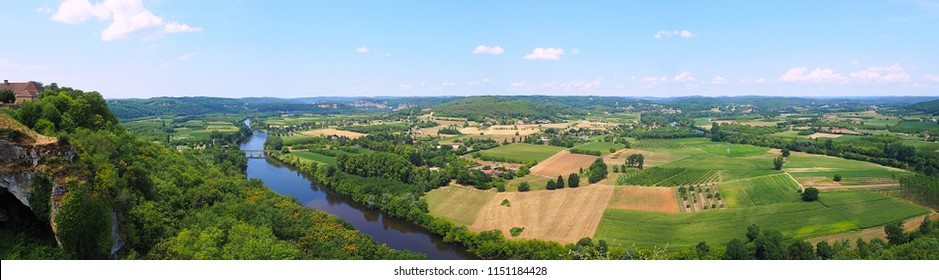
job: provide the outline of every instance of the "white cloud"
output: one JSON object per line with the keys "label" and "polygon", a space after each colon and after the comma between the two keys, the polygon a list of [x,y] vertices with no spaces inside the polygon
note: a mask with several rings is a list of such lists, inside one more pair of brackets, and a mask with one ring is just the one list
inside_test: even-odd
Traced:
{"label": "white cloud", "polygon": [[408,84],[400,84],[399,87],[400,90],[407,90],[411,88],[412,86]]}
{"label": "white cloud", "polygon": [[514,82],[509,84],[509,87],[516,88],[522,87],[526,85],[527,83],[527,81],[522,81],[524,82]]}
{"label": "white cloud", "polygon": [[187,61],[199,54],[197,53],[188,53],[176,58],[168,60],[163,63],[162,68],[167,68],[177,63]]}
{"label": "white cloud", "polygon": [[360,53],[368,53],[369,51],[370,50],[366,47],[359,47],[355,49],[355,52]]}
{"label": "white cloud", "polygon": [[560,48],[535,48],[532,52],[524,57],[524,59],[531,60],[559,60],[561,56],[565,54],[564,50]]}
{"label": "white cloud", "polygon": [[482,83],[490,83],[494,81],[488,78],[484,78],[482,81]]}
{"label": "white cloud", "polygon": [[861,63],[857,60],[852,60],[851,64],[854,66],[860,65],[858,64]]}
{"label": "white cloud", "polygon": [[928,81],[930,81],[939,82],[939,74],[927,74],[921,79]]}
{"label": "white cloud", "polygon": [[385,57],[389,57],[393,55],[390,53],[384,53],[383,56]]}
{"label": "white cloud", "polygon": [[475,81],[471,81],[467,83],[467,85],[474,86],[480,85],[478,84],[480,83]]}
{"label": "white cloud", "polygon": [[155,15],[143,6],[142,0],[106,0],[100,3],[92,3],[87,0],[64,0],[50,19],[60,22],[70,24],[79,24],[93,18],[103,21],[110,21],[109,25],[99,34],[102,40],[108,41],[127,38],[139,32],[150,31],[156,32],[158,36],[163,33],[197,32],[203,29],[175,22],[166,22],[160,17]]}
{"label": "white cloud", "polygon": [[456,83],[448,82],[444,82],[440,85],[445,86],[454,86],[455,84]]}
{"label": "white cloud", "polygon": [[727,82],[725,78],[721,76],[715,76],[710,83],[713,84],[726,84]]}
{"label": "white cloud", "polygon": [[572,50],[571,48],[571,53],[575,55],[579,54],[579,49],[577,48],[573,48]]}
{"label": "white cloud", "polygon": [[196,27],[192,27],[186,24],[181,24],[173,22],[166,25],[164,29],[168,33],[181,33],[194,32],[198,32],[202,31],[202,28]]}
{"label": "white cloud", "polygon": [[808,67],[796,67],[788,70],[784,75],[779,78],[780,81],[795,82],[820,82],[843,81],[845,80],[842,74],[834,72],[831,68],[817,68],[807,74]]}
{"label": "white cloud", "polygon": [[473,54],[485,54],[500,55],[504,53],[504,50],[500,47],[502,46],[495,46],[491,47],[483,45],[479,45],[474,49]]}
{"label": "white cloud", "polygon": [[672,78],[672,81],[679,82],[687,82],[694,81],[696,77],[691,76],[690,72],[689,71],[685,71]]}
{"label": "white cloud", "polygon": [[658,39],[662,39],[670,37],[677,36],[684,38],[690,38],[697,35],[687,30],[671,30],[673,31],[661,30],[663,31],[658,31],[653,37],[653,38]]}
{"label": "white cloud", "polygon": [[766,79],[764,78],[760,78],[755,80],[752,82],[756,84],[761,84],[766,82]]}
{"label": "white cloud", "polygon": [[766,80],[765,78],[761,78],[753,80],[751,80],[747,78],[748,79],[743,79],[738,81],[739,84],[761,84],[766,82]]}
{"label": "white cloud", "polygon": [[867,68],[850,74],[851,78],[864,82],[875,82],[879,83],[900,82],[908,81],[911,77],[905,72],[904,68],[897,63],[890,66],[876,66]]}
{"label": "white cloud", "polygon": [[51,13],[54,11],[47,5],[43,5],[35,10],[35,12],[40,13]]}

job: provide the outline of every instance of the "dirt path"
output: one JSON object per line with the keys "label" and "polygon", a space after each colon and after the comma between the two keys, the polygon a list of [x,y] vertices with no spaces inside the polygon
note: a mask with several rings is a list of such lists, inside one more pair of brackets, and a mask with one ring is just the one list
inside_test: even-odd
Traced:
{"label": "dirt path", "polygon": [[791,178],[794,182],[796,182],[802,192],[803,191],[805,190],[805,187],[797,180],[788,172],[785,172],[785,174]]}

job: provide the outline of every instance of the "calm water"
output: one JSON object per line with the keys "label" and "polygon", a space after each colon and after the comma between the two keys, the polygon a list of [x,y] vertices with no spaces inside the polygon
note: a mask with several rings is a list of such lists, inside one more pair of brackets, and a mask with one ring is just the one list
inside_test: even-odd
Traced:
{"label": "calm water", "polygon": [[[387,244],[390,248],[408,250],[427,254],[430,259],[474,259],[473,255],[467,253],[461,245],[444,243],[441,238],[410,222],[387,216],[377,210],[370,209],[313,182],[311,178],[300,173],[293,168],[280,163],[272,159],[252,159],[248,159],[247,177],[261,179],[269,188],[281,194],[296,197],[305,207],[318,209],[333,214],[350,223],[358,230],[372,237],[375,241]],[[261,150],[267,137],[267,133],[255,131],[252,137],[240,146],[242,150]]]}

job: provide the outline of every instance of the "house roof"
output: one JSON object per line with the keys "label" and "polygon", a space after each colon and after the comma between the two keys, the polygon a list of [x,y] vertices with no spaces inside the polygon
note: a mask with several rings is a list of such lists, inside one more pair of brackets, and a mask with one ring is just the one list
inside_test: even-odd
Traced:
{"label": "house roof", "polygon": [[5,80],[0,85],[0,91],[7,90],[13,91],[16,97],[28,97],[30,98],[35,97],[41,92],[41,87],[35,82],[29,81],[31,82],[12,83]]}

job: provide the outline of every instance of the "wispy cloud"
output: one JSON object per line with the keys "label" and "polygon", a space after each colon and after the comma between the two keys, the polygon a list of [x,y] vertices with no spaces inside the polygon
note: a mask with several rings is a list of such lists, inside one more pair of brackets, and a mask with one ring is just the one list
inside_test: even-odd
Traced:
{"label": "wispy cloud", "polygon": [[560,48],[535,48],[532,52],[524,57],[524,59],[529,60],[559,60],[561,56],[565,54],[564,49]]}
{"label": "wispy cloud", "polygon": [[164,62],[161,67],[162,68],[164,69],[176,64],[182,62],[190,60],[194,57],[200,53],[190,53],[182,55],[176,58],[171,59]]}
{"label": "wispy cloud", "polygon": [[672,81],[677,82],[687,82],[694,81],[697,79],[691,75],[690,71],[683,71],[683,72],[679,74],[672,78]]}
{"label": "wispy cloud", "polygon": [[133,35],[142,32],[151,32],[158,36],[164,33],[178,33],[199,32],[203,29],[176,22],[167,22],[161,17],[155,15],[144,7],[141,0],[106,0],[100,3],[92,3],[87,0],[65,0],[60,5],[51,19],[55,21],[70,24],[79,24],[94,18],[104,21],[110,21],[108,27],[100,33],[100,38],[105,41],[109,41],[128,38]]}
{"label": "wispy cloud", "polygon": [[524,82],[514,82],[509,84],[509,87],[513,88],[517,88],[525,86],[527,83],[527,81],[522,81]]}
{"label": "wispy cloud", "polygon": [[359,47],[355,49],[355,52],[360,53],[367,53],[369,52],[369,48],[365,47]]}
{"label": "wispy cloud", "polygon": [[662,39],[671,37],[676,36],[683,38],[690,38],[695,36],[697,35],[687,30],[671,30],[673,31],[661,30],[663,31],[658,31],[653,37],[653,38],[658,39]]}
{"label": "wispy cloud", "polygon": [[939,74],[927,74],[921,79],[928,81],[939,82]]}
{"label": "wispy cloud", "polygon": [[500,55],[504,53],[503,47],[499,46],[492,46],[492,47],[484,45],[479,45],[474,49],[473,54],[483,54]]}
{"label": "wispy cloud", "polygon": [[726,84],[727,82],[725,78],[721,76],[715,76],[710,83],[713,84]]}

